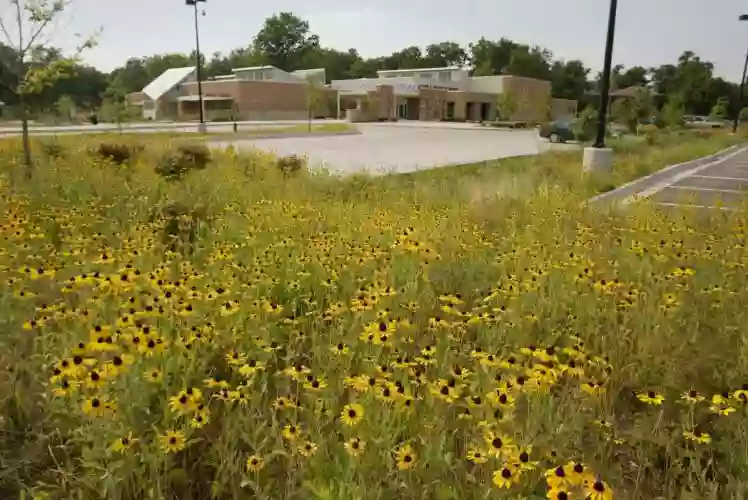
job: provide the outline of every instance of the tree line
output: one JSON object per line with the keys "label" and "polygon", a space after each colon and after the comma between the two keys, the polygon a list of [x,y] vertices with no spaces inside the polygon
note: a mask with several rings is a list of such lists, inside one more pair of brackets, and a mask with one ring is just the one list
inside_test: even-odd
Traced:
{"label": "tree line", "polygon": [[[484,37],[465,46],[449,40],[424,47],[410,46],[386,56],[367,58],[361,56],[355,48],[341,51],[322,46],[319,37],[313,33],[308,22],[289,12],[283,12],[266,19],[262,27],[248,46],[234,49],[226,53],[217,52],[209,56],[202,55],[204,74],[209,77],[230,73],[232,68],[263,65],[272,65],[287,71],[325,67],[328,80],[369,77],[375,77],[378,70],[388,69],[454,66],[469,67],[475,76],[506,74],[543,79],[551,82],[554,97],[578,100],[584,105],[595,104],[594,94],[600,86],[601,74],[592,74],[582,61],[558,59],[546,48],[518,43],[506,38],[491,40]],[[171,68],[194,65],[196,53],[192,52],[160,54],[132,59],[109,73],[78,63],[68,74],[29,99],[28,105],[36,112],[66,113],[67,108],[96,109],[121,105],[127,93],[139,91],[164,71]],[[651,68],[614,66],[611,80],[612,89],[647,86],[653,93],[668,97],[659,101],[662,105],[669,99],[676,100],[685,113],[706,115],[720,105],[731,114],[738,109],[738,86],[714,75],[713,63],[703,60],[692,51],[686,51],[675,62]],[[35,50],[33,64],[49,64],[64,57],[57,48],[46,46]],[[18,60],[10,46],[0,44],[0,64],[9,65]],[[17,101],[17,96],[8,91],[9,85],[1,85],[0,100],[12,107]],[[10,73],[2,72],[0,81],[11,77]]]}

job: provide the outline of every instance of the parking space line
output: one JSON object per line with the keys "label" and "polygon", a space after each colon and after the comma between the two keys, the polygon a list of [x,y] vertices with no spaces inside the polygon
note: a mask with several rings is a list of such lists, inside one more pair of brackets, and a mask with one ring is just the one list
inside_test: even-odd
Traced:
{"label": "parking space line", "polygon": [[723,206],[711,206],[692,204],[683,204],[664,202],[655,202],[654,205],[673,207],[695,208],[710,209],[717,209],[727,211],[736,211],[737,209],[729,207]]}
{"label": "parking space line", "polygon": [[706,188],[702,187],[672,185],[667,187],[666,189],[674,189],[690,191],[696,191],[715,192],[733,194],[748,194],[748,191],[741,190],[727,189]]}
{"label": "parking space line", "polygon": [[743,178],[739,177],[714,176],[704,175],[698,175],[694,174],[689,177],[695,178],[712,179],[729,181],[748,182],[748,177]]}
{"label": "parking space line", "polygon": [[627,205],[633,202],[652,197],[652,196],[666,188],[675,184],[684,179],[695,176],[699,173],[727,162],[732,159],[748,152],[748,148],[744,147],[718,159],[691,169],[676,174],[669,178],[657,183],[642,191],[622,200],[620,205]]}

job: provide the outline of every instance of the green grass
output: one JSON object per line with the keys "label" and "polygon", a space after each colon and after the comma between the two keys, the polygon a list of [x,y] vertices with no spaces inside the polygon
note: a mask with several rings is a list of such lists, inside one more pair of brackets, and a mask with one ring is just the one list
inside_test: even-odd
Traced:
{"label": "green grass", "polygon": [[569,195],[585,198],[601,193],[657,171],[667,166],[710,155],[746,140],[746,134],[733,136],[723,131],[697,133],[686,131],[662,134],[654,145],[649,145],[644,138],[628,137],[610,140],[608,144],[614,151],[614,164],[611,175],[586,177],[581,174],[582,151],[549,151],[536,156],[526,156],[452,166],[403,174],[396,179],[387,179],[382,182],[418,186],[432,185],[438,190],[461,192],[469,185],[501,186],[512,195],[528,196],[540,189],[550,188],[568,191]]}
{"label": "green grass", "polygon": [[[175,182],[158,177],[154,163],[173,140],[141,141],[147,149],[129,165],[117,166],[91,155],[99,139],[85,136],[60,139],[60,159],[37,154],[39,163],[29,180],[19,163],[18,139],[0,142],[0,498],[157,500],[338,499],[382,500],[520,498],[624,498],[744,498],[748,492],[748,357],[745,338],[748,296],[747,212],[669,216],[642,204],[624,212],[600,212],[584,205],[571,174],[579,175],[579,155],[552,154],[493,165],[378,178],[329,176],[319,173],[281,174],[267,152],[215,151],[212,164]],[[675,158],[723,146],[706,138],[700,148],[655,152],[628,145],[627,162],[642,161],[652,170]]]}

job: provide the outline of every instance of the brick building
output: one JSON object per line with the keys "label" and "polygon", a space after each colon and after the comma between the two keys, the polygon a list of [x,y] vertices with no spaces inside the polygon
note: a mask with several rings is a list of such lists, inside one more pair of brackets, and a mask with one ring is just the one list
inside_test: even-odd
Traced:
{"label": "brick building", "polygon": [[[471,77],[468,70],[460,68],[405,69],[379,71],[376,78],[334,80],[327,86],[324,68],[287,72],[272,66],[233,69],[231,74],[202,81],[204,113],[207,120],[297,120],[308,118],[310,95],[314,95],[313,117],[317,118],[332,117],[346,117],[353,121],[392,120],[400,119],[421,120],[490,121],[496,119],[499,95],[510,93],[514,111],[509,119],[520,121],[541,121],[549,116],[554,119],[572,116],[576,113],[577,102],[551,98],[551,82],[507,75]],[[169,69],[139,92],[128,96],[129,104],[142,107],[143,116],[148,119],[195,120],[199,115],[199,99],[194,67]]]}
{"label": "brick building", "polygon": [[553,119],[575,115],[577,102],[551,98],[551,82],[529,78],[504,75],[471,77],[467,69],[455,67],[439,68],[386,70],[378,72],[377,78],[368,78],[332,81],[331,87],[339,92],[339,109],[346,111],[353,121],[401,119],[421,120],[490,121],[497,119],[497,105],[500,94],[511,93],[514,109],[510,119],[520,121],[543,121],[550,114]]}

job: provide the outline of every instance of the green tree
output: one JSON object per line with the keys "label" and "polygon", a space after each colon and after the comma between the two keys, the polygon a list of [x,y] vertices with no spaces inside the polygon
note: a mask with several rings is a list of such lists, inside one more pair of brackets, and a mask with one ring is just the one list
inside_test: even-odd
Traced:
{"label": "green tree", "polygon": [[0,17],[0,30],[6,39],[17,59],[10,64],[6,60],[2,71],[14,74],[13,83],[7,88],[17,97],[22,123],[22,136],[24,155],[24,163],[27,169],[27,175],[31,175],[32,161],[28,125],[28,104],[30,99],[69,74],[79,61],[81,52],[95,45],[94,37],[81,41],[72,57],[59,57],[59,50],[53,58],[49,50],[44,47],[45,39],[55,20],[66,8],[70,3],[65,0],[10,0],[12,16]]}
{"label": "green tree", "polygon": [[669,127],[682,127],[685,113],[683,98],[678,94],[669,96],[663,108],[661,115],[665,125]]}
{"label": "green tree", "polygon": [[433,67],[461,67],[467,62],[467,52],[458,43],[451,41],[446,41],[436,44],[432,44],[426,47],[424,60],[426,66]]}
{"label": "green tree", "polygon": [[729,114],[728,105],[730,100],[726,97],[720,97],[711,109],[709,115],[710,119],[715,120],[723,120],[727,118]]}
{"label": "green tree", "polygon": [[551,68],[552,52],[537,46],[531,47],[524,45],[515,45],[512,51],[510,61],[505,70],[507,74],[518,76],[547,80],[551,80]]}
{"label": "green tree", "polygon": [[311,78],[307,78],[305,92],[305,97],[308,116],[308,130],[311,134],[312,126],[312,121],[320,107],[324,98],[323,89],[318,82]]}
{"label": "green tree", "polygon": [[477,69],[481,69],[481,76],[495,75],[504,74],[512,58],[512,53],[517,44],[508,39],[503,38],[498,41],[492,41],[483,37],[474,43],[469,44],[469,60],[472,66]]}
{"label": "green tree", "polygon": [[551,71],[551,76],[552,92],[553,96],[560,98],[578,100],[582,99],[588,87],[588,76],[590,71],[580,60],[574,60],[570,61],[556,61],[553,65]]}
{"label": "green tree", "polygon": [[511,120],[516,113],[517,112],[518,104],[516,97],[511,91],[503,91],[498,97],[496,108],[497,110],[497,116],[499,120],[506,121]]}
{"label": "green tree", "polygon": [[64,120],[68,122],[74,121],[76,113],[76,105],[74,101],[70,96],[66,95],[62,95],[55,103],[55,109],[58,115]]}
{"label": "green tree", "polygon": [[264,24],[255,37],[253,47],[261,57],[264,64],[272,65],[285,71],[294,71],[302,68],[303,62],[307,57],[309,53],[319,47],[319,40],[317,36],[309,33],[310,28],[309,23],[289,12],[282,12],[266,19]]}
{"label": "green tree", "polygon": [[621,71],[614,75],[614,88],[621,89],[632,87],[644,87],[648,85],[648,71],[646,68],[639,66],[634,66],[624,71],[621,65]]}

